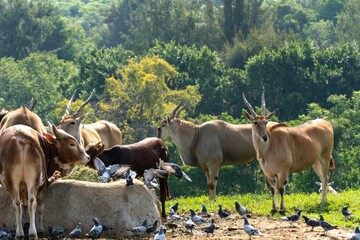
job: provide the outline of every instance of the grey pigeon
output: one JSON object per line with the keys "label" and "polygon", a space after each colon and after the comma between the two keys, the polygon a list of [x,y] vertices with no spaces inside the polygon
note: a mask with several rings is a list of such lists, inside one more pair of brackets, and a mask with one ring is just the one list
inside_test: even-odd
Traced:
{"label": "grey pigeon", "polygon": [[293,224],[300,219],[300,217],[302,210],[300,210],[302,209],[298,210],[295,214],[288,216],[281,217],[282,220],[290,221],[291,225],[294,226]]}
{"label": "grey pigeon", "polygon": [[91,220],[95,223],[94,224],[90,231],[85,235],[93,239],[95,239],[100,238],[103,232],[103,228],[98,219],[99,218],[94,218]]}
{"label": "grey pigeon", "polygon": [[49,226],[48,229],[48,231],[51,237],[58,238],[58,239],[63,237],[64,235],[64,229],[61,227],[53,227]]}
{"label": "grey pigeon", "polygon": [[135,179],[136,175],[137,175],[135,171],[132,171],[130,168],[129,170],[125,172],[123,176],[126,181],[126,186],[134,185],[133,184],[133,180]]}
{"label": "grey pigeon", "polygon": [[187,230],[187,231],[191,231],[192,233],[192,231],[196,226],[196,225],[192,220],[190,217],[189,219],[187,219],[184,223],[184,225]]}
{"label": "grey pigeon", "polygon": [[352,234],[351,238],[348,239],[351,240],[360,240],[360,230],[358,225],[355,229],[355,231],[353,235]]}
{"label": "grey pigeon", "polygon": [[241,206],[237,200],[235,200],[235,206],[236,212],[240,214],[240,216],[243,216],[247,214],[250,214],[250,211],[245,208],[246,207]]}
{"label": "grey pigeon", "polygon": [[156,232],[156,230],[158,226],[158,222],[160,221],[156,220],[155,220],[153,224],[148,226],[147,225],[146,233],[153,233],[155,230]]}
{"label": "grey pigeon", "polygon": [[156,186],[153,181],[155,180],[155,177],[162,178],[166,177],[168,175],[167,171],[163,170],[150,168],[151,169],[146,169],[143,174],[144,180],[144,184],[148,187],[146,188],[151,189],[155,187],[157,187]]}
{"label": "grey pigeon", "polygon": [[159,161],[159,168],[165,170],[169,173],[174,175],[175,177],[180,178],[184,178],[190,182],[192,182],[191,178],[184,172],[182,171],[181,167],[177,164],[169,162],[164,162],[161,158]]}
{"label": "grey pigeon", "polygon": [[249,235],[249,239],[250,239],[255,235],[259,236],[263,236],[263,234],[252,226],[248,221],[247,217],[246,216],[242,217],[244,218],[244,226],[243,228],[245,232]]}
{"label": "grey pigeon", "polygon": [[313,231],[314,227],[320,226],[320,221],[319,221],[315,219],[310,218],[304,215],[302,217],[307,225],[311,227],[311,231]]}
{"label": "grey pigeon", "polygon": [[155,234],[154,239],[155,240],[164,240],[166,239],[165,232],[165,228],[166,230],[165,226],[161,225],[158,233]]}
{"label": "grey pigeon", "polygon": [[201,211],[200,211],[196,213],[200,216],[206,217],[210,217],[211,215],[208,211],[205,205],[206,204],[202,204],[201,203],[202,207]]}
{"label": "grey pigeon", "polygon": [[214,234],[215,227],[216,227],[214,219],[211,219],[211,221],[209,225],[204,228],[204,232],[208,233],[206,234],[208,235],[209,233]]}
{"label": "grey pigeon", "polygon": [[197,215],[193,209],[190,209],[191,216],[191,220],[197,225],[201,225],[202,223],[206,223],[207,221],[207,220]]}
{"label": "grey pigeon", "polygon": [[11,229],[4,223],[2,223],[2,230],[7,233],[11,233]]}
{"label": "grey pigeon", "polygon": [[145,233],[146,233],[147,227],[147,220],[145,219],[143,223],[142,224],[142,225],[129,229],[126,230],[130,231],[136,235],[141,235]]}
{"label": "grey pigeon", "polygon": [[337,228],[337,226],[334,226],[329,223],[328,222],[324,220],[323,216],[320,214],[320,225],[324,230],[326,235],[328,230],[329,231]]}
{"label": "grey pigeon", "polygon": [[345,218],[352,216],[352,214],[348,207],[349,206],[344,206],[342,209],[342,213]]}
{"label": "grey pigeon", "polygon": [[219,206],[218,214],[220,217],[221,218],[226,218],[230,216],[230,212],[226,211],[222,209],[222,205],[219,204],[218,206]]}
{"label": "grey pigeon", "polygon": [[176,214],[172,208],[170,208],[170,219],[174,221],[178,221],[182,219],[179,215]]}
{"label": "grey pigeon", "polygon": [[0,230],[0,239],[3,239],[10,240],[14,239],[12,235],[10,234],[12,233],[9,233],[3,230]]}
{"label": "grey pigeon", "polygon": [[170,207],[170,209],[172,209],[174,213],[177,213],[179,204],[177,201],[173,206]]}
{"label": "grey pigeon", "polygon": [[107,182],[110,178],[117,177],[122,175],[132,167],[130,165],[126,165],[116,164],[110,165],[106,167],[105,165],[100,158],[96,157],[94,160],[94,164],[96,169],[97,169],[99,176],[100,174],[100,178],[103,182]]}
{"label": "grey pigeon", "polygon": [[68,238],[80,238],[81,234],[81,227],[82,225],[80,221],[75,228],[68,234]]}

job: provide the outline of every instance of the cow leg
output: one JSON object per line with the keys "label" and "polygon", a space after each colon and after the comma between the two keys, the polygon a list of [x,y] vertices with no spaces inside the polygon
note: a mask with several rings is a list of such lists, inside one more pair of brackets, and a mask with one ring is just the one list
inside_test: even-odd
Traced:
{"label": "cow leg", "polygon": [[161,209],[161,213],[162,217],[166,219],[166,210],[165,204],[166,198],[167,192],[166,194],[167,186],[167,177],[165,178],[159,178],[160,195]]}
{"label": "cow leg", "polygon": [[276,184],[275,179],[271,179],[267,178],[267,185],[269,186],[271,195],[272,197],[272,208],[271,213],[274,214],[277,212],[277,208],[276,195]]}
{"label": "cow leg", "polygon": [[28,204],[29,220],[30,224],[29,231],[29,239],[38,239],[37,234],[35,222],[35,216],[36,208],[37,204],[34,192],[34,189],[28,189],[28,191],[31,190],[33,191],[28,194]]}
{"label": "cow leg", "polygon": [[313,168],[316,173],[319,177],[322,185],[322,199],[321,201],[322,203],[327,201],[327,196],[329,179],[330,175],[329,170],[329,163],[324,161],[320,161],[323,159],[320,160],[315,162],[313,166]]}
{"label": "cow leg", "polygon": [[14,189],[12,189],[11,194],[14,208],[15,208],[16,226],[16,238],[24,238],[24,235],[22,223],[22,209],[20,196],[19,189],[13,185]]}
{"label": "cow leg", "polygon": [[212,166],[208,168],[207,180],[209,192],[209,199],[212,200],[216,200],[216,188],[218,179],[219,171],[220,166]]}
{"label": "cow leg", "polygon": [[37,195],[37,205],[36,210],[38,218],[38,225],[37,230],[40,235],[44,234],[45,232],[43,221],[44,203],[44,196],[45,190],[40,189]]}

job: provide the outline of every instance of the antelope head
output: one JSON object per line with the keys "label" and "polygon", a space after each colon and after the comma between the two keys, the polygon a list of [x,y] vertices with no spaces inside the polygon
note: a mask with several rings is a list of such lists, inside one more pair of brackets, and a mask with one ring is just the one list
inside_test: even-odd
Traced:
{"label": "antelope head", "polygon": [[250,121],[252,125],[253,134],[254,134],[265,142],[268,140],[268,136],[266,130],[266,126],[270,118],[273,116],[274,112],[272,112],[267,115],[265,115],[266,109],[265,101],[264,92],[262,93],[261,102],[261,115],[257,115],[255,111],[251,105],[247,100],[243,92],[243,100],[249,111],[249,112],[245,111],[246,116]]}
{"label": "antelope head", "polygon": [[161,124],[158,128],[158,138],[163,138],[161,139],[165,140],[169,139],[169,135],[166,133],[169,129],[168,128],[173,121],[179,118],[180,113],[184,110],[185,106],[189,103],[186,101],[185,103],[185,100],[182,100],[174,109],[172,112],[166,119],[162,120]]}

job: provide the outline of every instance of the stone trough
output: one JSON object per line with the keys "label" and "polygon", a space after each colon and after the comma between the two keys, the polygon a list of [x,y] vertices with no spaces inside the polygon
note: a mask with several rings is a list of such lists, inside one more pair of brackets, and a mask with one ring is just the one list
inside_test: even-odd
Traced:
{"label": "stone trough", "polygon": [[[153,191],[147,189],[140,180],[135,179],[133,186],[126,186],[125,180],[121,180],[110,183],[99,183],[71,180],[59,180],[51,184],[46,193],[44,216],[44,226],[46,230],[50,226],[60,226],[64,228],[67,235],[75,226],[78,222],[82,222],[82,232],[84,236],[89,231],[93,225],[92,218],[97,217],[101,224],[114,228],[103,235],[104,236],[114,237],[119,236],[132,236],[131,232],[126,230],[126,228],[132,228],[141,225],[146,218],[150,225],[156,220],[160,220],[160,216],[156,196]],[[0,187],[0,221],[15,229],[15,215],[13,206],[9,194],[4,188]],[[24,222],[28,220],[24,219]]]}

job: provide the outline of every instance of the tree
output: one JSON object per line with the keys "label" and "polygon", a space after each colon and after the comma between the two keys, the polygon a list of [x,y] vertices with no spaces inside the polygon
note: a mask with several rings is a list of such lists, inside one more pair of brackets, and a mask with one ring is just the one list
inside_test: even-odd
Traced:
{"label": "tree", "polygon": [[341,43],[345,43],[353,41],[356,41],[359,45],[360,43],[360,29],[357,27],[360,20],[360,2],[355,0],[349,0],[345,2],[343,11],[339,13],[338,17],[337,18],[338,20],[336,25],[336,29],[337,37]]}
{"label": "tree", "polygon": [[106,80],[106,85],[105,89],[106,93],[109,97],[104,101],[99,103],[100,114],[121,127],[125,141],[123,142],[134,142],[150,136],[154,136],[156,127],[160,122],[162,118],[165,114],[169,115],[173,108],[183,99],[188,100],[191,107],[195,105],[201,100],[196,86],[188,86],[184,89],[174,90],[169,89],[166,83],[176,76],[177,73],[174,68],[165,61],[157,57],[153,57],[149,58],[145,57],[138,62],[133,58],[127,66],[117,72],[119,78],[111,77]]}

